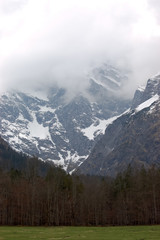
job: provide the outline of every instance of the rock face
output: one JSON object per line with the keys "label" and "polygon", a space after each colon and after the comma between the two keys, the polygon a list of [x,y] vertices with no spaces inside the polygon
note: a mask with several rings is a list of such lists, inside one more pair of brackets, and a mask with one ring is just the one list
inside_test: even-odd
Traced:
{"label": "rock face", "polygon": [[95,143],[100,139],[100,135],[104,134],[106,126],[110,123],[109,119],[121,113],[128,108],[130,102],[127,100],[121,100],[120,97],[115,97],[120,92],[126,81],[126,76],[112,66],[105,65],[94,69],[88,76],[88,88],[84,93],[80,93],[69,101],[66,101],[66,90],[62,88],[53,87],[45,98],[42,95],[38,96],[35,94],[13,91],[2,94],[0,98],[0,135],[15,149],[30,155],[34,155],[46,161],[46,160],[53,161],[55,164],[60,165],[69,172],[78,167],[88,156]]}
{"label": "rock face", "polygon": [[117,173],[126,169],[129,164],[138,167],[143,166],[147,168],[148,167],[154,164],[160,167],[160,96],[160,75],[158,75],[153,78],[148,80],[147,84],[145,89],[140,89],[136,92],[132,103],[132,107],[127,111],[115,120],[106,129],[105,133],[97,143],[88,158],[79,168],[77,172],[78,173],[88,174],[93,175],[106,175],[115,176]]}
{"label": "rock face", "polygon": [[144,102],[148,99],[155,95],[156,94],[160,95],[160,76],[159,74],[154,77],[148,80],[147,83],[146,87],[139,87],[135,93],[132,103],[132,108],[134,108],[138,106],[140,104]]}

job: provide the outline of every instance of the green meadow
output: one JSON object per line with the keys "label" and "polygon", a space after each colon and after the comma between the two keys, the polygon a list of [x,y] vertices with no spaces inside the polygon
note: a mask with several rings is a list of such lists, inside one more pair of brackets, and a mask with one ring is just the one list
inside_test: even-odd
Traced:
{"label": "green meadow", "polygon": [[160,226],[147,226],[115,227],[10,227],[6,226],[4,227],[0,227],[0,240],[27,240],[31,239],[42,240],[59,240],[63,239],[74,240],[80,240],[84,239],[89,240],[160,240]]}

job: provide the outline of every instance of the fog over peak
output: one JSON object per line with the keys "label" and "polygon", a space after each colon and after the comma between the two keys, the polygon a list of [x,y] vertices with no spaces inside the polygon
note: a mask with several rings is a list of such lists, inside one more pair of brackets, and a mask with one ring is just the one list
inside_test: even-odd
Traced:
{"label": "fog over peak", "polygon": [[139,1],[117,0],[66,0],[57,1],[53,0],[0,0],[0,6],[0,80],[1,90],[12,88],[18,88],[22,89],[31,88],[47,88],[56,83],[61,87],[67,88],[71,92],[82,91],[87,87],[88,81],[86,76],[88,71],[93,67],[104,62],[109,62],[113,65],[129,71],[129,80],[123,91],[130,97],[139,84],[143,84],[151,76],[160,70],[160,22],[159,15],[160,5],[158,0],[143,0]]}

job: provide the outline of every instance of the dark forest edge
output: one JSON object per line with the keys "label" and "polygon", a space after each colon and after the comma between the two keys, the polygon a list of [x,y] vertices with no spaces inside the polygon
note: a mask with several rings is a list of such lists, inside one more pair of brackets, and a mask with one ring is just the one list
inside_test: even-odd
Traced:
{"label": "dark forest edge", "polygon": [[61,168],[55,167],[41,161],[34,157],[30,158],[22,154],[18,154],[13,150],[4,142],[0,141],[0,225],[4,225],[57,226],[87,226],[126,225],[137,225],[160,224],[160,170],[154,166],[147,170],[143,168],[139,169],[134,169],[129,166],[127,170],[122,173],[118,174],[116,178],[92,176],[84,176],[68,175]]}
{"label": "dark forest edge", "polygon": [[153,167],[148,170],[142,169],[138,171],[129,168],[124,172],[120,174],[114,179],[105,177],[87,176],[73,176],[67,175],[64,171],[59,168],[50,168],[45,176],[38,176],[35,168],[29,168],[24,172],[13,169],[7,172],[1,170],[0,175],[0,225],[22,225],[39,226],[43,225],[52,226],[95,226],[118,225],[137,225],[160,224],[160,170]]}

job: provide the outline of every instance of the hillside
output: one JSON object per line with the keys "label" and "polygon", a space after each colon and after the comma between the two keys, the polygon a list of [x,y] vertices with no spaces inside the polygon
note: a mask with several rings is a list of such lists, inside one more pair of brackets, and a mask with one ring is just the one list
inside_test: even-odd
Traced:
{"label": "hillside", "polygon": [[105,133],[95,146],[93,150],[87,160],[79,167],[78,172],[79,173],[94,175],[106,175],[115,176],[118,172],[123,171],[130,165],[138,168],[144,166],[146,169],[153,165],[160,166],[160,97],[160,74],[151,79],[149,79],[145,88],[138,89],[135,94],[131,108],[111,123],[106,129]]}
{"label": "hillside", "polygon": [[0,100],[0,109],[1,113],[0,118],[0,135],[17,151],[30,155],[34,155],[45,161],[50,161],[57,165],[61,165],[67,172],[71,172],[85,161],[94,145],[105,131],[105,129],[109,122],[108,119],[113,117],[127,109],[130,104],[130,100],[125,100],[119,95],[123,88],[127,80],[127,76],[119,70],[109,65],[105,64],[93,69],[86,77],[88,85],[84,92],[79,92],[72,98],[66,89],[53,85],[46,94],[42,90],[39,94],[36,90],[29,93],[16,91],[6,92],[1,95]]}

